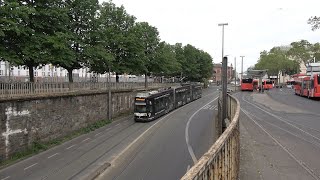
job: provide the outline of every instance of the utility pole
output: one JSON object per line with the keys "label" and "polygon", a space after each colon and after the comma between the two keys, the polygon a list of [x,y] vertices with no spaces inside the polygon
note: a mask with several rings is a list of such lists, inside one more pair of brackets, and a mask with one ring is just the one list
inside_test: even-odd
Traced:
{"label": "utility pole", "polygon": [[222,120],[222,129],[224,130],[226,127],[225,118],[226,120],[227,114],[227,64],[228,62],[227,57],[224,57],[222,63],[222,116],[221,114]]}
{"label": "utility pole", "polygon": [[243,58],[246,56],[239,56],[242,58],[241,65],[241,81],[242,83],[243,75]]}
{"label": "utility pole", "polygon": [[112,113],[111,115],[112,111],[111,113],[112,107],[111,109],[112,104],[111,101],[112,103],[111,88],[111,69],[109,64],[109,68],[108,72],[109,70],[108,77],[108,120],[110,121],[112,118]]}

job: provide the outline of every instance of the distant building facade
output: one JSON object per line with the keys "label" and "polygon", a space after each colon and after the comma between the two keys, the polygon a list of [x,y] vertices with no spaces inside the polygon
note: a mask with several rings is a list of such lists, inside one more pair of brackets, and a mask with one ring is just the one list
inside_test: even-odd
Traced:
{"label": "distant building facade", "polygon": [[[67,70],[61,67],[56,67],[50,64],[49,64],[41,66],[35,67],[34,68],[34,78],[35,82],[68,82],[68,74]],[[29,80],[29,70],[27,67],[23,66],[11,66],[8,62],[2,61],[0,61],[0,81],[7,81],[24,82],[28,82]],[[77,69],[73,70],[73,77],[75,81],[90,81],[92,78],[97,76],[97,75],[89,71],[89,68],[80,68],[82,69]],[[105,75],[99,75],[99,77],[107,77],[106,73]]]}
{"label": "distant building facade", "polygon": [[[222,64],[214,64],[213,67],[213,74],[212,78],[213,82],[218,83],[222,84],[221,83],[222,77]],[[231,66],[228,66],[227,71],[227,76],[228,82],[230,82],[234,76],[234,73],[233,68],[231,63]]]}

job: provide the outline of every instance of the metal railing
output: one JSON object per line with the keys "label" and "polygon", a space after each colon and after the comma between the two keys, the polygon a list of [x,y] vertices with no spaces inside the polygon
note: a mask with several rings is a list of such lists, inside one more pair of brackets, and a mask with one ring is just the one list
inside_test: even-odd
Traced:
{"label": "metal railing", "polygon": [[[238,179],[239,168],[240,156],[240,141],[239,122],[240,104],[238,100],[229,94],[227,97],[227,108],[228,120],[232,119],[231,120],[227,128],[217,140],[207,153],[204,154],[199,160],[181,179],[184,180],[230,180],[234,180]],[[218,104],[221,105],[221,103]]]}
{"label": "metal railing", "polygon": [[[121,82],[117,83],[113,82],[109,83],[107,82],[101,83],[102,82],[97,83],[89,82],[81,82],[67,83],[63,82],[53,83],[44,83],[16,82],[11,83],[0,83],[0,98],[3,99],[17,97],[22,97],[40,95],[56,94],[76,92],[86,92],[97,91],[108,90],[110,85],[110,90],[131,90],[144,89],[145,85],[144,82]],[[163,83],[158,83],[148,82],[148,88],[157,88],[171,86],[175,84]]]}

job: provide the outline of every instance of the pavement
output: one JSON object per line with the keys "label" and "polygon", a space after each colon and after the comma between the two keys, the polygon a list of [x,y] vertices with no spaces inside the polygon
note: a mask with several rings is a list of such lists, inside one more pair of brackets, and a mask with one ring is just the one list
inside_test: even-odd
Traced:
{"label": "pavement", "polygon": [[312,100],[294,95],[293,89],[272,89],[262,94],[255,92],[240,92],[235,95],[239,100],[241,104],[240,127],[240,141],[241,145],[240,154],[240,175],[239,179],[271,179],[269,180],[280,179],[297,180],[320,179],[320,111],[320,101]]}

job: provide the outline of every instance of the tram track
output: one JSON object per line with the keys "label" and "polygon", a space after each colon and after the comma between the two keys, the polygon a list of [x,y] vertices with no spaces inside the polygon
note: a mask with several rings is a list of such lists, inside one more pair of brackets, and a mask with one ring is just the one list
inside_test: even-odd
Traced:
{"label": "tram track", "polygon": [[246,112],[248,111],[242,109],[242,111],[249,119],[253,121],[256,126],[257,126],[267,134],[277,145],[291,157],[294,161],[298,163],[300,167],[301,167],[310,175],[316,180],[320,180],[320,176],[315,173],[313,169],[308,166],[307,163],[306,163],[298,158],[297,157],[290,149],[285,146],[279,141],[269,132],[260,124],[255,120],[254,119],[251,115]]}
{"label": "tram track", "polygon": [[[313,147],[315,148],[310,153],[314,152],[317,154],[319,153],[320,145],[320,138],[319,138],[297,126],[301,126],[305,128],[309,128],[307,126],[297,123],[285,118],[279,116],[271,112],[264,107],[259,106],[251,102],[243,95],[241,96],[242,101],[249,106],[242,106],[241,110],[250,120],[264,132],[285,152],[307,172],[314,179],[319,180],[320,178],[319,174],[316,173],[320,170],[315,166],[315,163],[310,161],[310,155],[308,158],[303,155],[303,152],[300,152],[294,147],[299,144],[300,150],[305,148],[311,150],[310,148]],[[256,110],[260,111],[260,112],[273,118],[274,123],[269,121],[272,119],[266,119],[259,116]],[[290,142],[284,141],[289,138],[295,144],[290,144]],[[274,120],[283,123],[282,127]],[[291,129],[299,131],[294,132],[289,130]],[[282,131],[283,132],[291,136],[283,135]],[[305,147],[302,142],[308,143]],[[251,113],[250,110],[252,111],[255,110],[255,113]],[[292,137],[296,139],[300,141],[295,141]],[[277,137],[275,133],[279,135]],[[312,146],[308,146],[309,143]],[[250,106],[254,109],[248,107]],[[316,129],[312,129],[316,131]]]}
{"label": "tram track", "polygon": [[[293,127],[304,133],[320,142],[320,138],[319,138],[315,136],[310,133],[309,133],[293,124],[290,120],[285,119],[279,116],[264,109],[244,99],[244,96],[242,96],[242,100],[247,103],[256,108],[260,110],[277,119],[280,121],[285,123],[292,127]],[[301,124],[299,125],[308,128],[304,125],[301,125]],[[296,124],[298,124],[297,122]]]}

